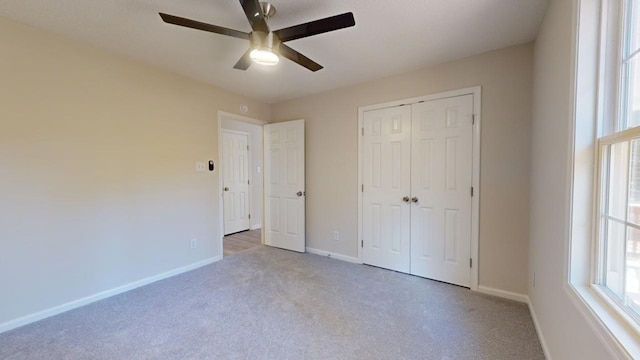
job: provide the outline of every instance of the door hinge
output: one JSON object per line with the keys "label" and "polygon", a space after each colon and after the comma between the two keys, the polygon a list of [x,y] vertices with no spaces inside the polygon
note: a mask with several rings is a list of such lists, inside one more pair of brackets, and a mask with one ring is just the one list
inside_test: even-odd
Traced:
{"label": "door hinge", "polygon": [[361,240],[361,247],[364,247],[364,242],[365,241]]}
{"label": "door hinge", "polygon": [[471,190],[470,194],[471,192],[471,197],[475,196],[474,195],[474,189],[475,188],[471,187]]}
{"label": "door hinge", "polygon": [[472,267],[473,262],[472,264],[472,258],[470,258],[469,265],[471,269]]}
{"label": "door hinge", "polygon": [[361,188],[361,192],[364,192],[364,186],[362,183]]}
{"label": "door hinge", "polygon": [[250,180],[247,181],[248,185],[250,184]]}
{"label": "door hinge", "polygon": [[251,219],[251,215],[249,213],[248,215],[248,219]]}
{"label": "door hinge", "polygon": [[247,150],[249,150],[249,145],[247,145]]}
{"label": "door hinge", "polygon": [[364,136],[364,128],[361,128],[361,135]]}
{"label": "door hinge", "polygon": [[476,124],[475,123],[475,114],[471,114],[472,118],[472,125]]}

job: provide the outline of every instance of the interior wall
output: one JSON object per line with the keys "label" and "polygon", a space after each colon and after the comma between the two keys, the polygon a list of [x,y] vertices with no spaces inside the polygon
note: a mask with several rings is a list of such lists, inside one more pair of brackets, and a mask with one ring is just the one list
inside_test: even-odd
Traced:
{"label": "interior wall", "polygon": [[[359,85],[274,104],[272,108],[272,118],[276,121],[306,119],[307,213],[307,247],[357,258],[358,190],[357,176],[358,132],[358,107],[479,85],[482,85],[482,115],[479,265],[480,285],[526,295],[527,286],[529,221],[530,131],[532,87],[532,44],[524,44]],[[340,231],[340,241],[333,240],[333,231]]]}
{"label": "interior wall", "polygon": [[[195,172],[195,162],[218,160],[217,133],[218,110],[234,113],[243,104],[249,105],[248,117],[270,119],[270,106],[186,78],[65,39],[56,35],[0,18],[0,172],[0,326],[24,316],[181,267],[220,257],[218,172]],[[198,239],[198,247],[190,249],[190,239]]]}
{"label": "interior wall", "polygon": [[250,177],[251,185],[251,202],[250,206],[251,222],[251,229],[256,229],[261,228],[261,224],[263,203],[263,180],[262,176],[263,160],[263,130],[262,126],[246,122],[236,120],[227,116],[222,116],[221,128],[224,129],[244,132],[249,133],[250,141],[250,159],[251,173]]}
{"label": "interior wall", "polygon": [[538,326],[539,334],[544,340],[548,358],[559,359],[608,359],[612,357],[569,297],[567,286],[570,218],[570,164],[573,150],[571,146],[573,114],[573,68],[575,41],[574,33],[576,8],[573,0],[556,0],[551,2],[535,44],[534,57],[534,91],[532,133],[530,266],[529,283],[530,305]]}

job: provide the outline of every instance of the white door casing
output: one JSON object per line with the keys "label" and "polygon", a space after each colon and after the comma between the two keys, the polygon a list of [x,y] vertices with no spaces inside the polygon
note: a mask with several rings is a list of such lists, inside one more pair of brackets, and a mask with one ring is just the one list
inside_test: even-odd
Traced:
{"label": "white door casing", "polygon": [[470,286],[471,231],[473,144],[473,95],[466,95],[444,99],[429,101],[412,105],[411,156],[412,160],[411,191],[412,200],[411,219],[411,274],[426,277],[466,287]]}
{"label": "white door casing", "polygon": [[264,125],[264,221],[263,226],[265,244],[271,246],[305,253],[305,162],[304,119]]}
{"label": "white door casing", "polygon": [[250,229],[250,221],[249,180],[248,147],[249,139],[248,134],[234,131],[224,130],[222,133],[223,147],[222,145],[223,157],[222,169],[223,177],[223,203],[224,235],[246,230]]}
{"label": "white door casing", "polygon": [[362,222],[363,226],[362,262],[368,264],[403,272],[410,272],[410,213],[411,207],[409,203],[410,189],[411,113],[410,106],[400,106],[386,109],[364,112],[363,158],[363,182],[364,190],[362,198],[363,206]]}

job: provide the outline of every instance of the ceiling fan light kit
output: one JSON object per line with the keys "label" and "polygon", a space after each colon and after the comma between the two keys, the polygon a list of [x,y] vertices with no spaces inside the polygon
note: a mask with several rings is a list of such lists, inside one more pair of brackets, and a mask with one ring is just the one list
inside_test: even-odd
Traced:
{"label": "ceiling fan light kit", "polygon": [[273,31],[268,28],[267,20],[275,15],[276,11],[275,7],[269,3],[252,0],[239,0],[246,17],[252,28],[252,33],[247,33],[214,25],[162,13],[159,14],[164,22],[171,24],[243,39],[250,40],[250,47],[234,66],[235,69],[247,70],[252,62],[272,66],[278,64],[280,55],[314,72],[323,68],[322,66],[286,45],[284,42],[311,36],[344,28],[354,26],[355,22],[352,12],[350,12]]}
{"label": "ceiling fan light kit", "polygon": [[279,57],[273,52],[269,49],[253,49],[250,53],[250,57],[252,61],[258,64],[270,66],[278,65],[279,61]]}
{"label": "ceiling fan light kit", "polygon": [[274,41],[274,33],[267,33],[259,31],[255,31],[250,34],[250,52],[249,54],[252,61],[258,64],[270,66],[278,65],[279,61],[279,57],[275,51],[274,53],[274,44],[277,45],[277,41]]}

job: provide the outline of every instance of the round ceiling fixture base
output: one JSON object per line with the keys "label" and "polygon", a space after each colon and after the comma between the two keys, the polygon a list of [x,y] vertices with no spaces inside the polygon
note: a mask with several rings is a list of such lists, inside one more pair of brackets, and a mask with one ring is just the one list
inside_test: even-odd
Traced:
{"label": "round ceiling fixture base", "polygon": [[267,2],[260,2],[260,3],[262,10],[264,16],[267,20],[275,16],[276,12],[276,7],[271,4]]}

